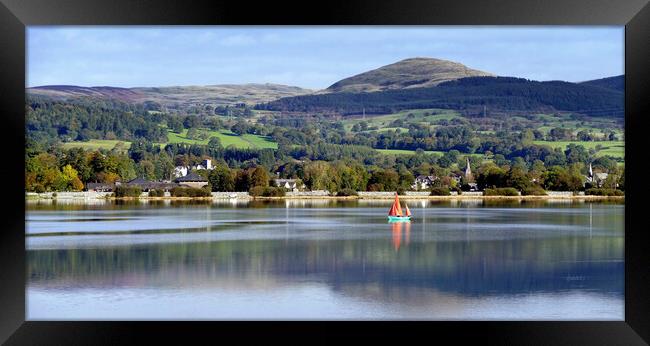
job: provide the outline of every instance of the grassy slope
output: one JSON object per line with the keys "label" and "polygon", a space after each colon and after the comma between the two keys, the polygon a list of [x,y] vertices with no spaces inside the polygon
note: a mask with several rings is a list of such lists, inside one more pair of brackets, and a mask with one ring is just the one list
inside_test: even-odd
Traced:
{"label": "grassy slope", "polygon": [[[270,140],[263,136],[249,134],[245,134],[241,136],[235,134],[228,130],[220,130],[218,131],[209,131],[209,137],[216,137],[220,139],[222,146],[226,147],[233,145],[238,148],[270,148],[277,149],[277,143]],[[187,129],[184,129],[181,135],[171,131],[168,132],[168,143],[182,143],[201,144],[205,145],[209,142],[209,138],[204,140],[195,140],[187,138]]]}
{"label": "grassy slope", "polygon": [[94,150],[102,148],[103,149],[113,149],[117,143],[122,142],[124,145],[124,149],[126,150],[131,146],[131,142],[119,140],[104,140],[94,139],[87,142],[76,141],[72,142],[63,143],[63,148],[67,149],[77,147],[81,147],[79,148]]}
{"label": "grassy slope", "polygon": [[[432,121],[440,120],[444,119],[449,120],[460,116],[453,110],[434,109],[415,109],[413,110],[405,110],[392,114],[373,116],[367,115],[365,120],[361,118],[347,119],[342,121],[347,131],[350,131],[353,125],[362,121],[366,121],[370,127],[376,126],[380,129],[388,128],[389,123],[397,119],[403,119],[406,121],[413,122],[428,123]],[[411,113],[415,116],[414,119],[408,119],[406,118],[409,113]],[[426,117],[425,113],[431,114]],[[432,114],[434,113],[440,113],[438,114]]]}
{"label": "grassy slope", "polygon": [[[267,148],[277,149],[277,143],[263,136],[248,134],[242,136],[238,136],[228,130],[221,130],[219,131],[209,131],[211,137],[216,137],[220,138],[222,145],[226,147],[233,145],[238,148],[256,148],[260,149]],[[122,142],[126,151],[130,146],[132,142],[116,140],[102,140],[94,139],[87,142],[79,142],[79,141],[64,143],[62,147],[67,148],[80,147],[86,149],[96,150],[101,148],[106,149],[113,149],[118,142]],[[186,129],[180,134],[168,131],[168,143],[174,143],[207,144],[209,139],[199,141],[186,138],[187,131]],[[160,143],[162,148],[166,143]]]}
{"label": "grassy slope", "polygon": [[[382,154],[389,155],[414,155],[416,151],[408,150],[388,149],[374,149],[377,151]],[[433,151],[425,151],[425,154],[441,153],[443,152]]]}
{"label": "grassy slope", "polygon": [[566,148],[570,144],[575,144],[584,146],[587,149],[595,148],[597,145],[601,145],[604,149],[598,151],[597,156],[603,156],[608,155],[610,156],[624,158],[624,141],[535,141],[532,143],[540,145],[545,145],[549,146],[553,148]]}
{"label": "grassy slope", "polygon": [[[382,154],[389,155],[414,155],[415,151],[411,150],[407,150],[387,149],[374,149],[377,151]],[[425,154],[434,154],[443,155],[446,153],[443,151],[424,151]],[[468,154],[462,153],[459,155],[464,156],[468,155],[478,157],[484,157],[484,154]]]}
{"label": "grassy slope", "polygon": [[243,140],[244,140],[248,142],[252,145],[257,148],[263,149],[266,148],[276,149],[279,147],[278,146],[277,142],[272,141],[272,139],[264,136],[255,135],[251,134],[246,134],[242,135]]}

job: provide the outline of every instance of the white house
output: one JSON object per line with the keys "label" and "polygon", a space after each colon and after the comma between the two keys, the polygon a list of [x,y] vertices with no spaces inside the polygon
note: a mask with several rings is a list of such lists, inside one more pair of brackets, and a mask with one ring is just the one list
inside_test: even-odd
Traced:
{"label": "white house", "polygon": [[300,188],[304,188],[304,184],[302,187],[297,186],[297,180],[295,179],[273,179],[274,183],[276,187],[283,187],[291,191],[298,191],[299,189]]}
{"label": "white house", "polygon": [[195,166],[193,166],[193,169],[197,170],[201,170],[203,169],[208,170],[212,170],[213,168],[212,164],[211,166],[211,160],[209,159],[205,159],[207,160],[204,160],[199,164]]}
{"label": "white house", "polygon": [[175,166],[173,174],[175,178],[177,178],[182,177],[187,175],[189,168],[188,166]]}
{"label": "white house", "polygon": [[183,177],[187,175],[190,171],[195,170],[210,170],[214,169],[209,158],[205,160],[201,161],[201,163],[196,165],[190,166],[176,166],[173,173],[175,178]]}
{"label": "white house", "polygon": [[432,175],[428,176],[420,175],[415,178],[414,184],[410,187],[415,190],[425,190],[430,188],[433,184],[435,180],[439,180],[437,179],[439,178]]}

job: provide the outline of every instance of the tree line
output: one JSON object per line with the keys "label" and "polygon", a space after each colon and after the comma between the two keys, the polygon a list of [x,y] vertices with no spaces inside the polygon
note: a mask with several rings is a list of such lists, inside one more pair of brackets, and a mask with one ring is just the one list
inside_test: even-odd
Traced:
{"label": "tree line", "polygon": [[[588,167],[584,161],[589,158],[579,149],[571,148],[562,153],[564,160],[559,164],[549,164],[536,158],[531,164],[520,156],[510,160],[495,155],[492,161],[480,156],[466,156],[454,149],[442,155],[420,153],[409,156],[389,156],[366,152],[367,148],[319,144],[295,157],[295,150],[287,149],[275,151],[268,149],[255,151],[218,148],[209,149],[204,146],[169,145],[164,148],[145,142],[136,142],[128,151],[112,150],[86,150],[79,148],[66,149],[55,147],[45,150],[29,147],[26,153],[26,191],[81,191],[88,182],[112,183],[141,177],[151,180],[172,180],[173,167],[195,164],[204,159],[214,160],[214,169],[197,171],[208,180],[212,191],[249,191],[253,188],[271,186],[273,178],[287,178],[298,179],[299,185],[311,190],[327,190],[334,192],[343,190],[366,191],[391,191],[411,189],[416,177],[420,175],[437,177],[432,186],[458,190],[469,189],[469,183],[475,182],[481,189],[488,188],[513,187],[519,190],[538,188],[551,190],[574,191],[583,190]],[[610,173],[605,184],[609,187],[624,189],[624,172],[608,157],[599,157],[590,161],[594,171]],[[473,176],[467,177],[464,173],[468,159]],[[255,153],[254,157],[245,157],[247,153]]]}

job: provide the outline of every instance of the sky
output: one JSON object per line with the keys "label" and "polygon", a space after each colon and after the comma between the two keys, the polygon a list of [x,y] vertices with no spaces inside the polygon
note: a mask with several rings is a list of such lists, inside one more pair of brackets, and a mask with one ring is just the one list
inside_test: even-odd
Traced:
{"label": "sky", "polygon": [[164,27],[148,26],[29,26],[27,30],[27,86],[61,85],[133,87],[265,83],[285,84],[313,89],[324,89],[341,79],[412,57],[427,57],[455,61],[472,68],[504,76],[513,76],[536,80],[560,80],[576,82],[624,74],[624,26],[495,27],[491,26],[411,26],[395,27],[377,26],[283,27],[261,26],[249,27],[215,26]]}

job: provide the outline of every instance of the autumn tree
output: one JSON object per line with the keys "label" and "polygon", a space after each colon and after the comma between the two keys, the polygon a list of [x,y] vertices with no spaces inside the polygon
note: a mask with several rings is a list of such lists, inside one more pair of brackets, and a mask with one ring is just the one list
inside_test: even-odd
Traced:
{"label": "autumn tree", "polygon": [[254,187],[258,186],[265,187],[269,186],[269,175],[267,171],[264,167],[259,166],[255,168],[254,168],[250,174],[250,187]]}

